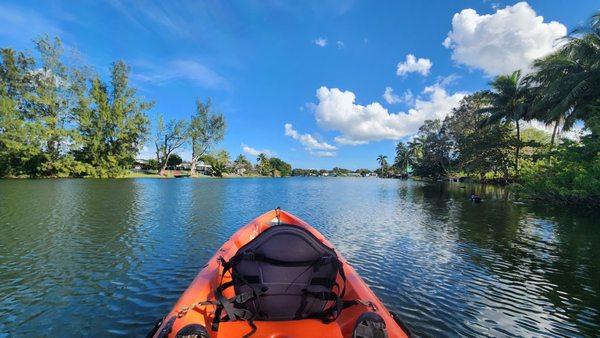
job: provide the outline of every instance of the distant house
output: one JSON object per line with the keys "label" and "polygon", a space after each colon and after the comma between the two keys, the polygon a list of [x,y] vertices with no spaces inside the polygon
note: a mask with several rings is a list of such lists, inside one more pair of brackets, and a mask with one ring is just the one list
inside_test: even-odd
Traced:
{"label": "distant house", "polygon": [[191,168],[191,163],[189,162],[182,162],[182,163],[176,166],[177,170],[190,170]]}
{"label": "distant house", "polygon": [[212,166],[204,163],[203,161],[199,161],[196,165],[196,171],[203,174],[210,175],[212,172]]}
{"label": "distant house", "polygon": [[236,167],[235,169],[235,173],[238,175],[243,176],[247,171],[247,169],[243,167]]}
{"label": "distant house", "polygon": [[149,161],[144,159],[136,159],[133,164],[132,171],[139,172],[141,172],[147,170],[153,169],[149,163]]}

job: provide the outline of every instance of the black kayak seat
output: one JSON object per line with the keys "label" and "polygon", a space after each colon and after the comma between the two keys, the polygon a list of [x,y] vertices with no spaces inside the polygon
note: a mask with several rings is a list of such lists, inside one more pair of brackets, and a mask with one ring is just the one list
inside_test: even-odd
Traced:
{"label": "black kayak seat", "polygon": [[281,224],[272,226],[261,233],[256,238],[239,249],[232,261],[233,284],[236,295],[249,294],[257,290],[261,295],[252,298],[241,306],[252,313],[257,320],[290,320],[322,316],[328,301],[332,301],[332,293],[340,290],[334,290],[339,269],[341,265],[334,250],[325,245],[306,229],[293,225]]}

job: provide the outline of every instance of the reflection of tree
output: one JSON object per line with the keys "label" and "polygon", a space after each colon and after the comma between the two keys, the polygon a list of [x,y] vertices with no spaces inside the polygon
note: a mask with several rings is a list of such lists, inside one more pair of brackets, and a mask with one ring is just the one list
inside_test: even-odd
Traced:
{"label": "reflection of tree", "polygon": [[[462,184],[437,183],[417,187],[422,192],[413,194],[432,220],[445,222],[447,228],[439,229],[439,222],[423,223],[431,231],[445,231],[458,237],[456,241],[461,243],[461,249],[456,254],[484,269],[486,276],[491,276],[495,282],[486,283],[487,292],[502,301],[501,297],[510,298],[510,309],[517,311],[531,311],[532,316],[539,311],[559,322],[565,322],[565,315],[583,334],[592,335],[597,331],[600,320],[600,258],[595,253],[600,252],[600,235],[591,216],[580,215],[572,211],[520,206],[505,200],[506,194],[501,187]],[[468,197],[473,193],[481,196],[486,200],[480,204],[472,203]]]}

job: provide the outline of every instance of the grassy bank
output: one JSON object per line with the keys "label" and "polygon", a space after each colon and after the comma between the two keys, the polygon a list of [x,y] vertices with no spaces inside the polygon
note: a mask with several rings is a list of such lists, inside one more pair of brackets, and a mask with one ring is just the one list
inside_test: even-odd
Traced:
{"label": "grassy bank", "polygon": [[[161,176],[156,173],[134,172],[132,171],[127,174],[118,178],[150,178],[163,179],[176,178],[172,171],[167,171],[166,176]],[[186,178],[216,178],[271,178],[271,176],[265,176],[256,174],[244,175],[232,174],[226,173],[221,177],[211,176],[207,175],[199,174],[192,176],[183,176]]]}

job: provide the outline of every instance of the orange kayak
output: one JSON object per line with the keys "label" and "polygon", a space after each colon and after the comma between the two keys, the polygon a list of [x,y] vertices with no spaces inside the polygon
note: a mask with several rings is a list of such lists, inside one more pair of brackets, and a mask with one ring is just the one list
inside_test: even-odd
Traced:
{"label": "orange kayak", "polygon": [[224,244],[203,268],[167,315],[157,323],[148,336],[157,338],[170,337],[244,337],[267,338],[315,337],[388,337],[393,338],[408,337],[410,332],[397,316],[386,308],[356,272],[323,235],[302,220],[287,212],[276,209],[260,216],[241,228]]}

